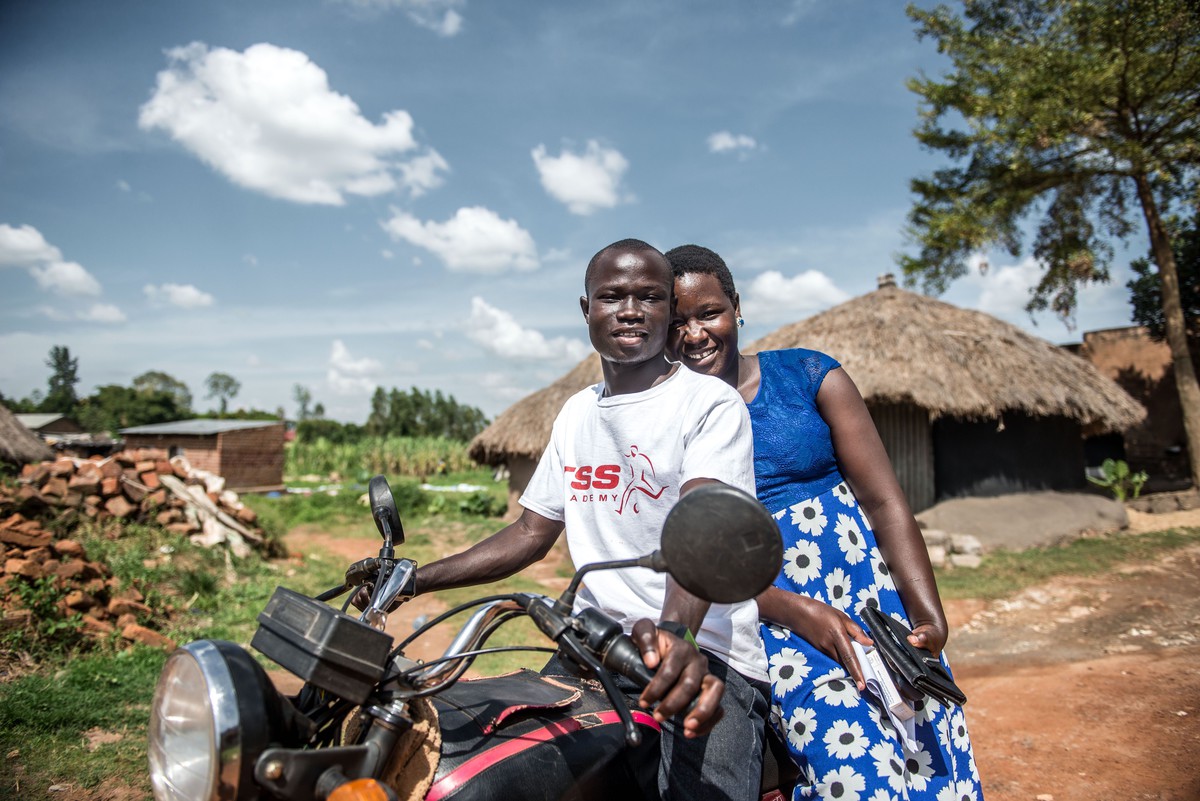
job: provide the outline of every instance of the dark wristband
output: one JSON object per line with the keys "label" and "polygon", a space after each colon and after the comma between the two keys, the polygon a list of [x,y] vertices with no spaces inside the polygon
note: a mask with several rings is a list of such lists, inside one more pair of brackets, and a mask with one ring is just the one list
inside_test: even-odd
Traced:
{"label": "dark wristband", "polygon": [[673,634],[687,642],[694,648],[699,649],[693,634],[689,628],[681,622],[675,621],[662,621],[657,624],[658,628]]}

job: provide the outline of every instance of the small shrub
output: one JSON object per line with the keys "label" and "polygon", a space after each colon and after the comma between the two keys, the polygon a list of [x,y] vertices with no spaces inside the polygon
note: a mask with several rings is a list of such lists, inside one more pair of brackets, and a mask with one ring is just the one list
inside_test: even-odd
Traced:
{"label": "small shrub", "polygon": [[1092,483],[1110,490],[1117,501],[1123,502],[1129,497],[1138,498],[1142,487],[1148,479],[1148,475],[1145,471],[1131,472],[1129,465],[1123,460],[1116,460],[1108,458],[1103,461],[1101,468],[1102,475],[1098,477],[1088,474],[1087,479]]}

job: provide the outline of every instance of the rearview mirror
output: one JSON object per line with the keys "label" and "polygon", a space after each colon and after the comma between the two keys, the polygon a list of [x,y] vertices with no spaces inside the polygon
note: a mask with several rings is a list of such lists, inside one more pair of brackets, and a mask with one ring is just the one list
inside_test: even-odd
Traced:
{"label": "rearview mirror", "polygon": [[370,479],[368,487],[368,496],[372,517],[381,535],[385,541],[398,545],[404,543],[404,535],[397,508],[389,485],[385,477],[381,475],[377,475]]}
{"label": "rearview mirror", "polygon": [[713,483],[700,486],[684,495],[669,512],[663,527],[660,551],[670,573],[681,586],[692,594],[715,603],[732,603],[752,598],[771,585],[782,567],[783,552],[782,539],[775,521],[766,509],[757,499],[745,492],[725,484]]}

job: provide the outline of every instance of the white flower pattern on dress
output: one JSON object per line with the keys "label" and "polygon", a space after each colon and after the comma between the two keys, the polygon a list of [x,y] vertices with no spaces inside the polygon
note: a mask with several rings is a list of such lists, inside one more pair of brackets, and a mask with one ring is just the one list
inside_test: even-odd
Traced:
{"label": "white flower pattern on dress", "polygon": [[815,542],[808,540],[801,540],[785,550],[783,568],[784,574],[797,585],[802,586],[819,578],[821,574],[822,564],[819,545]]}
{"label": "white flower pattern on dress", "polygon": [[905,777],[904,762],[895,745],[891,742],[880,742],[871,747],[870,754],[874,761],[878,777],[886,782],[895,793],[903,793],[905,786]]}
{"label": "white flower pattern on dress", "polygon": [[895,584],[890,570],[877,547],[871,547],[869,556],[872,567],[874,578],[874,582],[878,587],[892,591],[896,590]]}
{"label": "white flower pattern on dress", "polygon": [[849,608],[852,598],[852,587],[849,577],[843,569],[839,567],[829,572],[825,579],[825,585],[829,600],[829,604],[843,611]]}
{"label": "white flower pattern on dress", "polygon": [[857,502],[847,483],[844,480],[834,487],[831,491],[833,495],[847,507],[855,507]]}
{"label": "white flower pattern on dress", "polygon": [[772,623],[765,626],[765,627],[770,636],[777,640],[786,640],[791,636],[792,632],[787,628],[777,624]]}
{"label": "white flower pattern on dress", "polygon": [[792,515],[791,520],[792,524],[798,527],[801,531],[810,536],[815,536],[823,532],[827,521],[820,499],[813,498],[795,505],[791,507]]}
{"label": "white flower pattern on dress", "polygon": [[861,794],[865,789],[865,779],[855,771],[851,765],[844,765],[836,770],[825,773],[817,787],[820,797],[829,801],[859,801]]}
{"label": "white flower pattern on dress", "polygon": [[769,658],[769,666],[768,673],[773,690],[778,694],[784,694],[798,687],[809,674],[811,669],[804,654],[792,648],[784,648]]}
{"label": "white flower pattern on dress", "polygon": [[865,542],[861,530],[856,522],[849,515],[838,513],[834,529],[838,536],[838,544],[846,559],[852,566],[861,562],[866,556]]}
{"label": "white flower pattern on dress", "polygon": [[970,742],[967,733],[964,716],[961,710],[956,708],[950,716],[950,726],[955,748],[962,751],[968,750],[970,746]]}
{"label": "white flower pattern on dress", "polygon": [[[782,733],[802,775],[792,798],[856,798],[860,801],[935,801],[983,801],[964,717],[932,701],[917,705],[916,748],[904,750],[901,737],[873,694],[860,695],[840,663],[783,626],[770,625],[761,630],[773,680],[786,664],[785,689],[773,682],[773,706],[779,708],[773,724]],[[860,608],[869,604],[909,625],[891,575],[861,506],[828,489],[815,498],[803,499],[799,493],[773,513],[783,537],[785,565],[776,581],[777,586],[841,609],[861,626]],[[797,679],[796,658],[804,657],[805,678]],[[862,555],[855,563],[849,555],[860,550]],[[802,553],[808,562],[796,560]]]}
{"label": "white flower pattern on dress", "polygon": [[828,673],[815,680],[814,698],[831,706],[854,707],[860,703],[860,696],[854,683],[840,666]]}
{"label": "white flower pattern on dress", "polygon": [[789,719],[785,722],[784,727],[787,738],[797,749],[803,750],[815,737],[817,724],[815,712],[810,709],[802,707],[796,709]]}
{"label": "white flower pattern on dress", "polygon": [[861,725],[854,721],[836,720],[826,731],[823,738],[828,754],[839,759],[857,758],[866,753],[869,742],[864,735]]}
{"label": "white flower pattern on dress", "polygon": [[933,774],[932,765],[932,754],[919,742],[919,747],[911,752],[904,747],[905,768],[910,786],[917,791],[924,791],[928,785],[930,779]]}
{"label": "white flower pattern on dress", "polygon": [[855,609],[861,617],[861,611],[863,607],[868,606],[878,609],[879,605],[878,594],[879,596],[879,588],[875,585],[871,585],[856,592],[856,600]]}

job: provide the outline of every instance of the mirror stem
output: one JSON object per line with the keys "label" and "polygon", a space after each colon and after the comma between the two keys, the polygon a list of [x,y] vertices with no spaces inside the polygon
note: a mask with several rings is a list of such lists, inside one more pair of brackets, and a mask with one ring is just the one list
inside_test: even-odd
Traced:
{"label": "mirror stem", "polygon": [[586,565],[578,570],[568,587],[554,604],[555,613],[566,615],[571,613],[578,588],[584,575],[594,570],[630,568],[631,567],[642,567],[650,569],[656,572],[667,572],[667,565],[661,551],[657,550],[640,558],[593,563]]}

